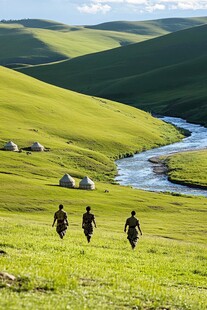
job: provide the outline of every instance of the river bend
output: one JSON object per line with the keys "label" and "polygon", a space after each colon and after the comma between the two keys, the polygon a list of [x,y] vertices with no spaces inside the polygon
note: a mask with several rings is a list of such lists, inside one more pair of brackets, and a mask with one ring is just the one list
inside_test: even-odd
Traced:
{"label": "river bend", "polygon": [[148,161],[149,158],[154,157],[158,157],[162,155],[168,155],[176,152],[180,152],[190,150],[195,150],[207,148],[207,128],[199,125],[189,123],[182,119],[173,117],[163,117],[162,120],[173,124],[179,127],[189,130],[192,134],[190,136],[183,139],[182,141],[161,147],[153,149],[137,154],[132,157],[121,159],[116,161],[117,166],[118,170],[118,175],[115,179],[119,184],[124,185],[129,185],[135,188],[151,191],[166,192],[171,192],[189,195],[198,195],[207,196],[207,190],[203,189],[196,189],[186,186],[173,183],[168,180],[167,175],[163,174],[156,174],[153,170],[154,164]]}

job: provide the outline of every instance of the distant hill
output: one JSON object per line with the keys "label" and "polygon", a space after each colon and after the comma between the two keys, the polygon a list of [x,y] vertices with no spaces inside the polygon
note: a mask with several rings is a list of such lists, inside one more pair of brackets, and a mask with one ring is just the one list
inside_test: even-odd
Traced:
{"label": "distant hill", "polygon": [[199,18],[193,18],[163,19],[151,21],[129,22],[128,21],[107,23],[94,26],[70,26],[55,21],[35,19],[12,20],[0,22],[1,47],[0,52],[0,64],[12,68],[23,67],[29,65],[35,65],[55,62],[73,58],[79,56],[111,49],[143,41],[175,31],[200,25],[207,22],[207,17],[201,17]]}
{"label": "distant hill", "polygon": [[143,42],[104,52],[80,57],[64,63],[55,65],[24,69],[22,71],[46,82],[85,93],[120,101],[152,112],[183,117],[191,121],[201,123],[207,125],[207,91],[206,87],[207,83],[207,25],[203,25],[170,34]]}
{"label": "distant hill", "polygon": [[142,41],[151,38],[151,35],[141,35],[126,33],[88,29],[81,26],[71,26],[51,21],[30,19],[23,20],[3,22],[0,23],[1,46],[0,53],[0,65],[3,65],[12,68],[23,66],[41,64],[59,61],[79,56],[114,48]]}
{"label": "distant hill", "polygon": [[120,21],[108,22],[96,25],[90,26],[85,26],[86,28],[103,30],[112,31],[125,32],[143,35],[147,35],[151,34],[152,36],[156,36],[182,30],[193,27],[201,25],[207,23],[207,17],[195,17],[193,18],[170,18],[153,20],[139,21],[129,22],[131,21]]}

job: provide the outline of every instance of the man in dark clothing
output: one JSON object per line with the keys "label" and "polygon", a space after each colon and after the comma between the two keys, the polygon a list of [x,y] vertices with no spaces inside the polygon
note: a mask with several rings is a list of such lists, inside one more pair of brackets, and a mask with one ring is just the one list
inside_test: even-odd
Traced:
{"label": "man in dark clothing", "polygon": [[69,225],[67,217],[67,213],[63,210],[63,205],[61,204],[59,205],[59,209],[54,215],[54,220],[52,226],[52,227],[54,226],[56,221],[57,221],[57,223],[56,230],[62,240],[63,238],[66,233],[67,228]]}
{"label": "man in dark clothing", "polygon": [[[128,225],[127,239],[130,241],[131,246],[133,250],[135,248],[138,241],[138,231],[139,229],[139,231],[142,236],[141,226],[140,228],[139,220],[135,217],[136,213],[137,212],[133,211],[131,213],[132,216],[126,220],[125,227],[124,226],[124,231],[125,233]],[[136,229],[138,228],[138,230]]]}
{"label": "man in dark clothing", "polygon": [[89,243],[93,233],[93,227],[92,222],[96,228],[96,223],[94,214],[92,214],[90,213],[91,207],[89,206],[87,206],[86,209],[87,212],[83,214],[82,225],[83,230],[84,228],[84,233],[87,239],[88,243]]}

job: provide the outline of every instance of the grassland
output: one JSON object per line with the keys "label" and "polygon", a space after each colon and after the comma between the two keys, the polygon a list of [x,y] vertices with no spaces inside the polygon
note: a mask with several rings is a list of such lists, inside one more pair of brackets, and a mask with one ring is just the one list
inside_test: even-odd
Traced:
{"label": "grassland", "polygon": [[206,125],[207,105],[206,106],[207,94],[205,85],[207,80],[206,71],[207,58],[206,54],[207,42],[206,38],[207,26],[205,25],[181,31],[139,43],[91,55],[82,56],[63,63],[45,66],[23,69],[22,72],[52,84],[84,93],[112,99],[136,106],[142,109],[162,114],[179,116],[193,122],[197,122]]}
{"label": "grassland", "polygon": [[[6,182],[4,178],[3,195],[3,205],[1,202],[1,239],[0,248],[8,254],[0,256],[0,270],[11,274],[17,277],[16,282],[1,281],[0,297],[0,306],[4,309],[23,309],[28,307],[32,309],[99,309],[193,309],[202,310],[206,309],[206,262],[207,258],[206,243],[206,230],[204,217],[207,204],[205,198],[178,197],[169,195],[149,193],[113,185],[107,185],[109,193],[104,193],[106,185],[98,183],[97,190],[93,192],[66,189],[48,186],[41,180],[26,180],[15,176]],[[135,251],[131,250],[123,230],[125,220],[129,215],[131,209],[135,209],[141,222],[143,234]],[[69,229],[64,240],[60,240],[52,226],[53,214],[61,201],[68,213],[70,224]],[[91,244],[87,244],[81,228],[81,217],[87,204],[90,204],[96,216],[97,224]]]}
{"label": "grassland", "polygon": [[207,150],[199,150],[201,151],[185,152],[176,154],[172,156],[167,157],[165,162],[168,167],[168,173],[170,181],[187,185],[195,187],[200,187],[207,188]]}
{"label": "grassland", "polygon": [[[181,137],[174,127],[155,119],[148,113],[110,101],[86,96],[46,84],[8,69],[0,68],[0,104],[1,108],[0,123],[0,148],[7,141],[11,139],[21,147],[27,147],[37,140],[51,151],[27,155],[25,151],[17,153],[0,150],[0,209],[1,233],[0,250],[6,253],[0,255],[0,271],[10,273],[16,277],[15,281],[0,280],[0,308],[5,309],[80,309],[171,309],[202,310],[206,308],[206,263],[207,259],[205,218],[207,203],[206,198],[144,192],[130,188],[109,183],[115,173],[114,159],[124,155],[160,144],[169,143]],[[123,226],[132,209],[137,211],[143,232],[138,248],[132,252],[123,232]],[[75,178],[77,184],[84,175],[88,174],[96,183],[96,191],[86,191],[58,187],[58,181],[66,171]],[[68,214],[70,225],[65,239],[61,241],[52,227],[53,215],[59,203],[63,203]],[[96,216],[97,224],[91,244],[87,244],[81,228],[81,218],[86,206],[90,204]]]}

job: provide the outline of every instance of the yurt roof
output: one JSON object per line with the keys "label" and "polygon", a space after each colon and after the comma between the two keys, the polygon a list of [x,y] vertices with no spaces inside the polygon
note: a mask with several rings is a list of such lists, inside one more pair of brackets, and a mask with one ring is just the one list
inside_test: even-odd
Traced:
{"label": "yurt roof", "polygon": [[67,182],[74,182],[74,180],[69,174],[65,174],[60,180],[60,181]]}
{"label": "yurt roof", "polygon": [[43,145],[42,145],[38,142],[34,142],[32,145],[32,147],[41,147],[42,149]]}
{"label": "yurt roof", "polygon": [[16,147],[17,145],[12,141],[8,141],[10,142],[7,142],[5,146],[12,146]]}
{"label": "yurt roof", "polygon": [[86,176],[86,177],[83,178],[80,182],[81,185],[86,185],[87,184],[94,185],[94,183],[90,178]]}

